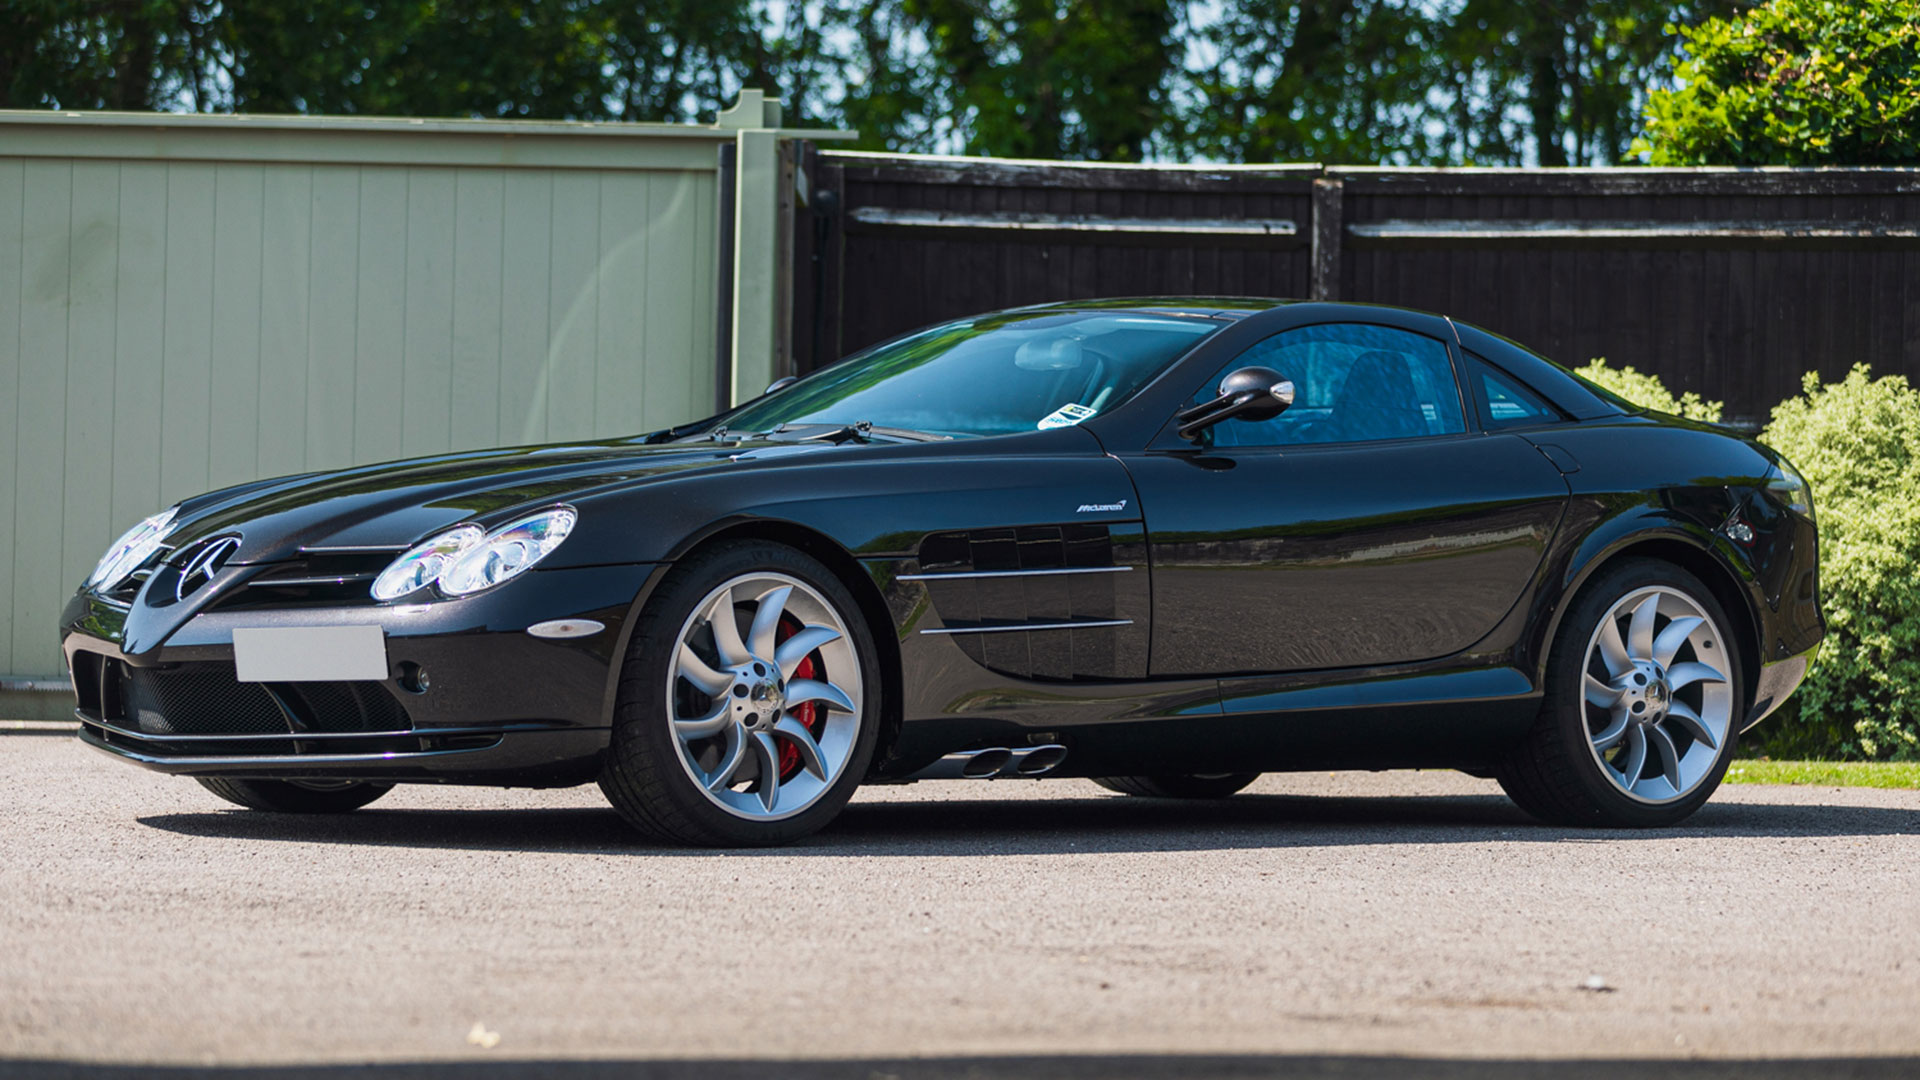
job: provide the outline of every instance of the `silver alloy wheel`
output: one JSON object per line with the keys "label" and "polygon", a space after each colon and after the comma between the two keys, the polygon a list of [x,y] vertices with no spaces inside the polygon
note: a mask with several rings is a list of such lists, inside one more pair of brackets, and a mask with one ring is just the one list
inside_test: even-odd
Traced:
{"label": "silver alloy wheel", "polygon": [[1592,634],[1586,654],[1583,695],[1590,749],[1602,771],[1620,791],[1639,802],[1669,803],[1691,793],[1710,773],[1731,732],[1734,696],[1724,636],[1707,611],[1687,594],[1668,586],[1649,586],[1632,591],[1614,604]]}
{"label": "silver alloy wheel", "polygon": [[[854,752],[862,721],[862,673],[844,618],[822,594],[796,578],[770,571],[737,576],[708,593],[682,626],[670,668],[666,703],[682,767],[706,797],[724,810],[747,820],[772,821],[792,817],[815,803],[839,780]],[[782,776],[782,746],[792,747],[797,766]],[[802,721],[811,712],[812,727]]]}

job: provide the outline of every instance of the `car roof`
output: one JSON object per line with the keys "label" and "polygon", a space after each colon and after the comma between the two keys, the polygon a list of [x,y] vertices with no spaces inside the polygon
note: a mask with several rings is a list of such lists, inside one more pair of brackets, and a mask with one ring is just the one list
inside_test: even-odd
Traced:
{"label": "car roof", "polygon": [[1028,311],[1127,311],[1210,317],[1237,320],[1255,314],[1302,301],[1290,299],[1251,297],[1164,296],[1108,298],[1058,301],[1021,307],[1013,310]]}

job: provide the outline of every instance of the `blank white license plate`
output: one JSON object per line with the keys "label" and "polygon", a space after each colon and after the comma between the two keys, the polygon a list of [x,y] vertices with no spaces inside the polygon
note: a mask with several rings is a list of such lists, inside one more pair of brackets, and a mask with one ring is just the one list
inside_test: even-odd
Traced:
{"label": "blank white license plate", "polygon": [[317,627],[237,628],[232,632],[238,680],[245,682],[347,681],[375,681],[387,679],[388,671],[384,634],[379,625]]}

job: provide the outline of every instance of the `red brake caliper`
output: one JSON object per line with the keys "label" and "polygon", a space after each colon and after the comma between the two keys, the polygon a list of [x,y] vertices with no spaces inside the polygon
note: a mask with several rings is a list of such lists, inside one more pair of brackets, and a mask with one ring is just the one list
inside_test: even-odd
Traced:
{"label": "red brake caliper", "polygon": [[[788,715],[804,726],[818,739],[823,730],[825,718],[819,702],[807,702],[788,709]],[[779,773],[783,782],[793,777],[801,768],[799,752],[789,740],[780,739]],[[791,615],[783,615],[776,633],[776,643],[784,642],[803,628],[803,624]],[[792,679],[812,679],[817,671],[815,654],[810,654],[796,666]]]}

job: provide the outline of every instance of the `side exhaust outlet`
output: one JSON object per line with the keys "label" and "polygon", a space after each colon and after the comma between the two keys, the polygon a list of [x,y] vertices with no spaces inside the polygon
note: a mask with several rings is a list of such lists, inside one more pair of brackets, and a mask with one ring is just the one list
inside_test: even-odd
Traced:
{"label": "side exhaust outlet", "polygon": [[1059,744],[1045,744],[1040,746],[1015,750],[1001,775],[1011,777],[1039,778],[1051,772],[1064,761],[1068,748]]}

